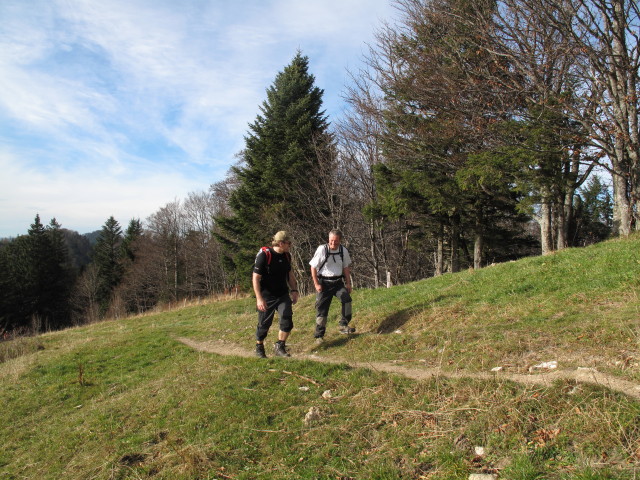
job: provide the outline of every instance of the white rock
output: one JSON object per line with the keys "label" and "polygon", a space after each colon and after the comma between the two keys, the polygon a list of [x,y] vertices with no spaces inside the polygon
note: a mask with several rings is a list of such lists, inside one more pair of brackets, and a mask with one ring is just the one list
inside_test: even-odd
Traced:
{"label": "white rock", "polygon": [[548,370],[557,368],[557,361],[550,361],[548,362],[544,362],[534,366],[533,368],[538,369],[546,369]]}
{"label": "white rock", "polygon": [[498,372],[503,370],[503,367],[499,366],[495,367],[490,370],[493,372]]}
{"label": "white rock", "polygon": [[475,446],[474,449],[475,454],[478,456],[482,456],[485,454],[485,450],[484,447],[480,446]]}
{"label": "white rock", "polygon": [[305,392],[310,390],[311,389],[307,386],[301,386],[300,388],[299,386],[299,390],[304,391],[305,391]]}
{"label": "white rock", "polygon": [[332,394],[331,390],[326,390],[322,393],[322,397],[326,399],[328,399],[332,398]]}
{"label": "white rock", "polygon": [[468,480],[497,480],[498,476],[494,474],[470,474],[468,478]]}
{"label": "white rock", "polygon": [[318,421],[321,419],[321,415],[320,410],[316,407],[311,407],[310,409],[305,416],[304,420],[304,424],[308,426],[309,425]]}

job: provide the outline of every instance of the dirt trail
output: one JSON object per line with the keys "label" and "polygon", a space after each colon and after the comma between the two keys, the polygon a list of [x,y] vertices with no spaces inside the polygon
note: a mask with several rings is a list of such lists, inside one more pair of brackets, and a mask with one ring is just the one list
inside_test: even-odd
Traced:
{"label": "dirt trail", "polygon": [[[550,385],[558,379],[568,379],[583,383],[596,384],[640,400],[640,385],[636,383],[601,373],[591,368],[581,368],[574,370],[553,370],[543,373],[529,374],[519,374],[504,372],[467,372],[463,371],[447,372],[438,368],[402,366],[391,362],[354,362],[333,356],[325,357],[313,354],[297,353],[292,358],[302,360],[309,360],[327,363],[344,363],[354,367],[367,368],[378,371],[397,374],[417,380],[422,380],[437,376],[442,376],[452,378],[464,378],[489,379],[498,378],[512,381],[528,385]],[[244,357],[254,357],[254,352],[232,343],[217,341],[200,342],[186,338],[178,338],[177,340],[196,350],[211,353]]]}

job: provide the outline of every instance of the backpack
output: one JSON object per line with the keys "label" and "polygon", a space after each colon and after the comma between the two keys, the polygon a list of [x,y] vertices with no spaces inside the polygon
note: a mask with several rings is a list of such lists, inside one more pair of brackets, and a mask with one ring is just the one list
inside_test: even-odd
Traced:
{"label": "backpack", "polygon": [[341,244],[339,247],[339,252],[331,253],[329,252],[329,248],[328,244],[325,244],[324,249],[325,253],[325,257],[324,259],[317,269],[317,272],[321,272],[320,271],[324,266],[327,262],[329,258],[329,256],[333,256],[334,263],[335,262],[337,262],[334,256],[340,254],[341,262],[345,261],[344,260],[343,247]]}
{"label": "backpack", "polygon": [[[263,252],[265,253],[267,261],[267,272],[269,275],[270,271],[270,266],[272,258],[272,254],[271,249],[270,247],[263,246],[258,253]],[[285,257],[287,260],[290,265],[291,263],[291,255],[289,252],[285,252]]]}

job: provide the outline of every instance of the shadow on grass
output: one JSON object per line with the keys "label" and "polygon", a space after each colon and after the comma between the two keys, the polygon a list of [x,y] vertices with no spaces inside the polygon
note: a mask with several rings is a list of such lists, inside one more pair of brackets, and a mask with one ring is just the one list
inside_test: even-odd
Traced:
{"label": "shadow on grass", "polygon": [[408,320],[420,312],[435,304],[453,296],[441,295],[428,302],[423,302],[402,310],[397,311],[383,319],[382,321],[375,330],[375,333],[382,334],[389,334],[394,332],[406,324]]}
{"label": "shadow on grass", "polygon": [[357,337],[362,334],[356,333],[347,335],[342,335],[337,338],[332,340],[326,341],[319,346],[320,348],[325,349],[344,346]]}
{"label": "shadow on grass", "polygon": [[402,326],[410,319],[414,309],[405,309],[394,313],[386,317],[378,326],[375,331],[376,333],[381,334],[387,334],[392,333]]}

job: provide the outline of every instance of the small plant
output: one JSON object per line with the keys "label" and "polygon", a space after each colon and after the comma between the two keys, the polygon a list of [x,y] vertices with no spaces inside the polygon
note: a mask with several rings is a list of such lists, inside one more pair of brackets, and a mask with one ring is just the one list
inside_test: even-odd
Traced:
{"label": "small plant", "polygon": [[84,367],[80,362],[78,365],[78,381],[79,385],[84,387],[85,386],[84,371]]}

